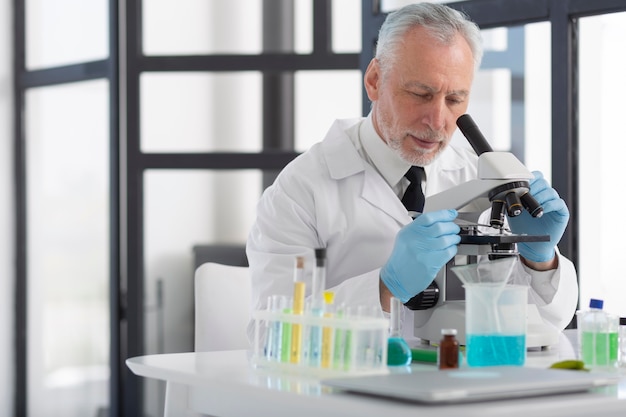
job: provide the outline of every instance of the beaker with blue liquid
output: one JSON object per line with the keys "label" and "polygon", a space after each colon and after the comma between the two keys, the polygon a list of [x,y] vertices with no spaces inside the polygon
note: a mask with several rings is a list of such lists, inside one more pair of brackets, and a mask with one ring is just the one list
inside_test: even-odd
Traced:
{"label": "beaker with blue liquid", "polygon": [[526,358],[526,312],[528,300],[528,287],[524,285],[513,285],[508,282],[518,257],[507,257],[491,261],[454,267],[452,269],[463,283],[465,290],[466,338],[466,360],[468,365],[477,367],[506,365],[523,366]]}

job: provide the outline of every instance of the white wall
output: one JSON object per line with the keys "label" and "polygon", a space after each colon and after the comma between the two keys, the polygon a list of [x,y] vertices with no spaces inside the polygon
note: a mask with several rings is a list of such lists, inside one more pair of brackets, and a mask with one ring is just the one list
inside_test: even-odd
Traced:
{"label": "white wall", "polygon": [[626,13],[617,13],[608,15],[582,18],[580,24],[580,82],[579,179],[579,192],[578,207],[580,218],[579,227],[580,257],[578,267],[580,282],[580,308],[588,308],[590,298],[604,299],[604,309],[611,313],[626,317],[626,305],[624,301],[626,286],[621,258],[623,253],[621,218],[619,208],[623,198],[620,194],[623,187],[623,157],[626,150],[623,125],[623,106],[620,99],[626,92],[626,87],[623,82],[623,75],[626,68],[626,54],[622,45],[626,32]]}
{"label": "white wall", "polygon": [[5,1],[0,3],[0,56],[4,57],[0,62],[0,232],[0,288],[0,343],[0,417],[7,417],[12,415],[14,394],[14,330],[13,326],[15,309],[13,276],[15,276],[14,247],[13,243],[14,235],[13,163],[12,110],[12,70],[11,66],[12,16],[11,2]]}

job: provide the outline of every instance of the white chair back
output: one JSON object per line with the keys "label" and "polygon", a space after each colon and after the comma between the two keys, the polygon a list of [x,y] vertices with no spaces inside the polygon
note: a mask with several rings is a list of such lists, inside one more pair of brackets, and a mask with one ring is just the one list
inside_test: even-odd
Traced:
{"label": "white chair back", "polygon": [[195,351],[209,351],[246,349],[250,348],[247,336],[247,328],[251,315],[251,286],[248,267],[232,266],[209,262],[199,266],[195,273]]}

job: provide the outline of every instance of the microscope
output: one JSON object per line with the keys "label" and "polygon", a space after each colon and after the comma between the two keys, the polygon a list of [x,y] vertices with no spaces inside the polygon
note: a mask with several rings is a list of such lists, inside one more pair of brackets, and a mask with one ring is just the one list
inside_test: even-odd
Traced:
{"label": "microscope", "polygon": [[[422,293],[419,309],[414,311],[414,335],[427,343],[439,341],[442,328],[455,328],[460,343],[465,344],[465,293],[461,281],[450,269],[455,266],[476,263],[483,257],[493,260],[509,256],[518,256],[516,243],[548,241],[549,235],[531,235],[513,234],[505,228],[505,213],[510,217],[519,216],[525,208],[534,218],[543,215],[543,209],[529,192],[532,173],[510,152],[494,152],[471,117],[466,114],[457,119],[457,125],[478,156],[478,178],[426,198],[424,212],[446,209],[457,209],[459,213],[457,222],[461,228],[461,239],[457,254],[437,275],[433,283]],[[527,321],[528,325],[526,340],[527,348],[545,348],[558,342],[558,331],[543,322],[535,305],[529,303]],[[489,224],[478,224],[480,215],[491,207]]]}

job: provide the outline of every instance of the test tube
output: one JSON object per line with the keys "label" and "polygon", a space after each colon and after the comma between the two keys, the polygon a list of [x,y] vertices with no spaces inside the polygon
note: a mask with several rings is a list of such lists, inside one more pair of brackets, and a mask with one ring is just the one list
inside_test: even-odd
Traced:
{"label": "test tube", "polygon": [[312,287],[312,299],[313,308],[318,308],[323,309],[324,305],[324,294],[326,283],[326,249],[322,248],[317,248],[315,251],[315,267],[313,272]]}
{"label": "test tube", "polygon": [[[312,286],[311,315],[318,317],[322,317],[324,313],[324,293],[326,278],[326,249],[319,248],[315,250],[315,267],[313,273]],[[309,346],[308,350],[309,356],[309,364],[313,367],[319,367],[321,362],[322,328],[319,326],[310,326],[309,339]]]}
{"label": "test tube", "polygon": [[620,366],[626,368],[626,317],[620,317],[619,322],[619,362]]}
{"label": "test tube", "polygon": [[[343,354],[342,358],[343,362],[343,370],[349,371],[355,369],[355,365],[357,364],[357,354],[355,350],[358,345],[356,342],[355,337],[357,336],[352,328],[346,328],[343,332]],[[358,307],[352,306],[347,306],[344,313],[346,318],[352,321],[359,320]]]}
{"label": "test tube", "polygon": [[[335,328],[333,344],[333,369],[342,370],[344,366],[345,336],[345,330],[341,328]],[[335,313],[335,317],[340,319],[344,318],[345,314],[345,308],[344,304],[340,304],[336,309]]]}
{"label": "test tube", "polygon": [[[378,345],[375,332],[370,330],[361,330],[358,335],[353,336],[353,342],[358,341],[356,348],[358,348],[355,365],[359,368],[367,369],[372,367],[381,360],[380,346]],[[374,307],[365,305],[360,305],[357,309],[357,319],[371,319],[376,317],[376,311]]]}
{"label": "test tube", "polygon": [[[292,322],[282,322],[281,328],[281,332],[282,340],[280,351],[280,361],[286,363],[290,361],[291,346],[292,340]],[[292,307],[293,301],[292,297],[287,296],[283,296],[283,300],[281,305],[283,306],[282,312],[287,315],[292,314]]]}
{"label": "test tube", "polygon": [[[304,280],[304,257],[299,256],[296,257],[294,273],[294,289],[292,313],[295,315],[303,315],[304,311],[305,295],[306,286]],[[300,363],[302,348],[302,324],[297,323],[293,323],[291,327],[291,344],[290,363]]]}
{"label": "test tube", "polygon": [[[268,332],[266,336],[266,348],[265,353],[268,360],[280,361],[281,357],[282,333],[282,324],[280,320],[276,319],[271,319],[268,324]],[[286,300],[284,296],[276,295],[271,295],[268,300],[268,308],[273,315],[281,313],[285,306],[284,304]]]}
{"label": "test tube", "polygon": [[[322,330],[321,364],[321,368],[330,368],[333,352],[333,328],[330,326],[324,326]],[[333,315],[332,308],[334,301],[334,293],[331,291],[325,291],[324,293],[325,309],[324,318],[331,318]]]}

